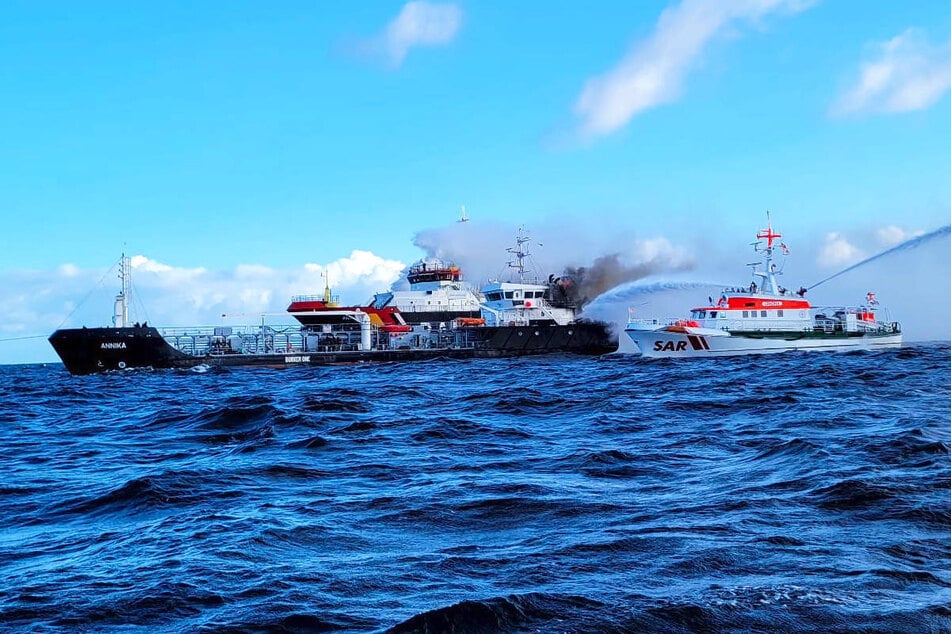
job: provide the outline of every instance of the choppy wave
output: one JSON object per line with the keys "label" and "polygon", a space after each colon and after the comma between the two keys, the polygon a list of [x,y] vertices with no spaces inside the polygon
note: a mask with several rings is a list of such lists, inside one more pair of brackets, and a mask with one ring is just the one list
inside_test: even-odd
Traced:
{"label": "choppy wave", "polygon": [[76,378],[55,367],[0,367],[0,617],[1,629],[82,631],[141,626],[149,631],[450,632],[951,631],[951,388],[951,345],[933,344],[875,353],[786,355],[687,362],[643,362],[635,357],[506,359],[319,368],[143,372]]}

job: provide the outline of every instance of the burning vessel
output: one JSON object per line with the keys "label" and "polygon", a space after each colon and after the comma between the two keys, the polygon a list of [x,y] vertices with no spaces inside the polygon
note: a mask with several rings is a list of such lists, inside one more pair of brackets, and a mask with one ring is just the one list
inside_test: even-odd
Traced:
{"label": "burning vessel", "polygon": [[689,317],[677,319],[630,319],[625,329],[644,357],[703,357],[774,353],[795,350],[849,350],[900,347],[902,340],[901,325],[889,319],[871,291],[863,302],[853,306],[815,307],[805,297],[806,287],[793,294],[778,284],[777,276],[781,274],[773,260],[777,247],[785,256],[789,251],[784,243],[773,244],[783,235],[773,232],[769,218],[767,228],[757,233],[754,249],[765,261],[753,263],[753,280],[748,287],[725,288],[716,301],[710,296],[707,304],[692,309]]}
{"label": "burning vessel", "polygon": [[124,255],[120,262],[121,291],[116,296],[113,327],[57,329],[48,339],[69,372],[78,375],[136,368],[170,368],[248,366],[285,367],[309,365],[407,361],[440,358],[488,358],[553,353],[603,354],[617,350],[617,341],[606,323],[577,318],[578,308],[564,292],[564,281],[550,277],[548,285],[525,281],[525,238],[520,231],[513,253],[519,280],[489,283],[479,294],[462,284],[459,267],[433,260],[419,262],[407,272],[411,290],[380,293],[363,306],[339,306],[326,282],[324,295],[294,297],[287,310],[300,324],[241,326],[156,327],[129,322],[131,265]]}

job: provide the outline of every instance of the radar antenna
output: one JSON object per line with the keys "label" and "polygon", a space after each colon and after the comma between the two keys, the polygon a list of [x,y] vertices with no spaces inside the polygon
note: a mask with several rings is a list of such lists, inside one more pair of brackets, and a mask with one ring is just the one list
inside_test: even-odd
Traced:
{"label": "radar antenna", "polygon": [[507,262],[508,267],[513,268],[518,272],[518,279],[520,283],[524,283],[525,267],[524,259],[531,256],[527,249],[522,247],[532,239],[524,232],[523,227],[519,227],[516,239],[516,246],[507,248],[506,251],[514,255],[515,257],[514,261]]}

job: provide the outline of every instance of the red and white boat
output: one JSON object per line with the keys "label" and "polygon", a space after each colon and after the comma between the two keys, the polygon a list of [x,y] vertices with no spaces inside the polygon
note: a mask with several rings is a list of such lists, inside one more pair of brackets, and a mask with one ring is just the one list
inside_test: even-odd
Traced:
{"label": "red and white boat", "polygon": [[765,260],[754,264],[753,281],[748,287],[724,289],[717,301],[692,309],[690,317],[676,320],[646,319],[630,319],[625,329],[643,356],[680,358],[775,353],[793,350],[843,350],[893,348],[902,345],[901,324],[882,318],[886,311],[880,307],[873,293],[868,293],[864,302],[856,306],[814,307],[805,298],[805,287],[794,294],[777,284],[776,278],[780,273],[772,259],[778,247],[784,255],[789,253],[784,243],[774,244],[782,235],[774,232],[769,221],[768,227],[758,233],[754,248]]}

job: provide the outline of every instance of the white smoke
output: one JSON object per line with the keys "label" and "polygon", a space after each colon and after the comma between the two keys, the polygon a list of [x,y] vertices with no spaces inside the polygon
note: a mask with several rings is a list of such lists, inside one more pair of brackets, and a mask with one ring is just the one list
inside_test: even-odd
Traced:
{"label": "white smoke", "polygon": [[[636,236],[629,228],[596,226],[582,220],[565,218],[545,220],[523,230],[531,239],[522,247],[532,255],[525,263],[532,269],[529,279],[547,280],[549,275],[557,276],[583,268],[590,274],[602,272],[597,263],[610,264],[615,274],[632,279],[660,272],[688,270],[694,266],[694,261],[687,250],[672,243],[662,235],[646,238]],[[490,280],[508,279],[514,271],[508,264],[516,258],[506,249],[514,249],[519,226],[512,224],[471,220],[418,232],[413,242],[430,256],[454,263],[462,268],[465,279],[477,287]]]}

